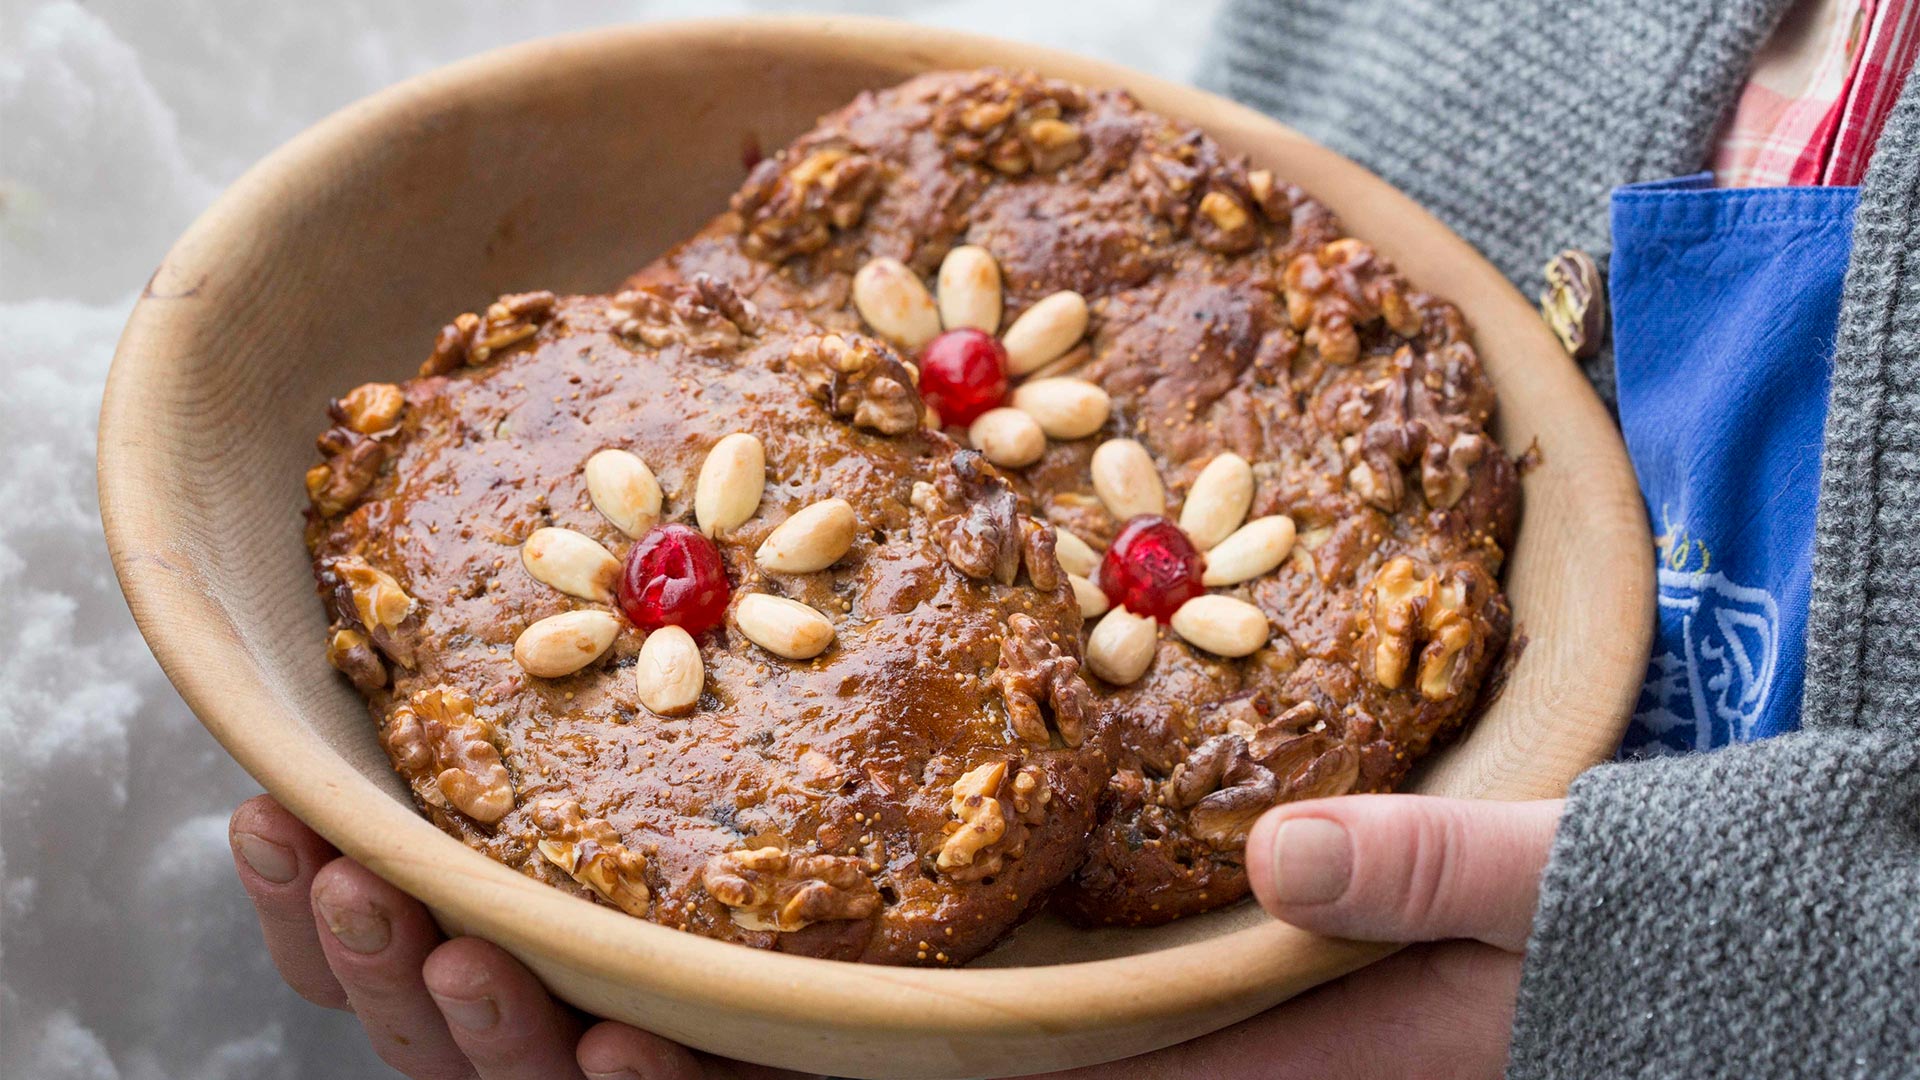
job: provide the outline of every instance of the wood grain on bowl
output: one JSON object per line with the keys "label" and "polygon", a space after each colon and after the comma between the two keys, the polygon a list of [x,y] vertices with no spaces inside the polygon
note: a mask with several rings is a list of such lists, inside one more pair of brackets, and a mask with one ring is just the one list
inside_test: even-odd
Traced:
{"label": "wood grain on bowl", "polygon": [[1465,310],[1502,403],[1497,435],[1512,454],[1538,441],[1543,463],[1525,478],[1526,519],[1504,575],[1518,630],[1530,642],[1494,707],[1419,776],[1416,790],[1481,798],[1549,797],[1615,747],[1644,670],[1651,629],[1651,543],[1624,450],[1610,419],[1532,308],[1491,266],[1415,204],[1360,168],[1241,106],[1108,65],[1008,42],[865,20],[806,18],[676,24],[608,31],[516,46],[421,77],[344,110],[287,145],[242,178],[173,248],[134,313],[117,354],[101,419],[102,510],[122,587],[157,657],[208,728],[267,789],[346,852],[429,904],[447,927],[500,942],[573,1003],[718,1053],[794,1068],[856,1076],[1006,1075],[1113,1060],[1213,1031],[1384,954],[1386,947],[1327,941],[1269,921],[1247,904],[1148,931],[1080,931],[1042,919],[967,970],[887,970],[750,950],[675,932],[562,894],[463,847],[413,812],[357,697],[322,657],[323,626],[298,525],[313,422],[340,388],[411,372],[446,314],[524,289],[599,291],[705,222],[739,181],[742,141],[775,147],[854,95],[936,67],[1027,67],[1093,85],[1125,85],[1148,107],[1185,119],[1330,204],[1350,230]]}

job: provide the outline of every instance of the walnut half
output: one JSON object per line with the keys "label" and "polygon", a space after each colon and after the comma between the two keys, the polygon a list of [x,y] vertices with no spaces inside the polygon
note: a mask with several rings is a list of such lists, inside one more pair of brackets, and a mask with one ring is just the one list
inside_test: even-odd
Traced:
{"label": "walnut half", "polygon": [[888,348],[865,336],[829,334],[805,338],[792,349],[789,360],[815,398],[823,403],[831,415],[885,435],[899,436],[920,428],[924,407],[905,365]]}
{"label": "walnut half", "polygon": [[1375,681],[1388,691],[1400,688],[1418,656],[1417,687],[1423,697],[1431,701],[1447,700],[1461,694],[1486,647],[1490,627],[1481,609],[1492,587],[1484,571],[1470,563],[1458,563],[1441,573],[1423,575],[1410,557],[1401,556],[1389,561],[1372,580],[1362,610],[1362,658],[1371,661]]}
{"label": "walnut half", "polygon": [[1343,238],[1293,258],[1283,276],[1289,317],[1295,329],[1304,331],[1304,342],[1317,348],[1324,359],[1333,364],[1352,364],[1359,356],[1358,329],[1382,318],[1394,333],[1408,337],[1419,331],[1422,320],[1399,274],[1367,244],[1354,238]]}
{"label": "walnut half", "polygon": [[1030,764],[1013,771],[1009,780],[1009,763],[1001,759],[978,766],[959,777],[951,786],[950,811],[956,819],[949,823],[934,863],[940,871],[958,879],[973,880],[1000,872],[1007,859],[1024,853],[1028,827],[1040,823],[1052,795],[1044,771]]}
{"label": "walnut half", "polygon": [[648,862],[642,854],[627,847],[611,824],[603,819],[583,816],[577,800],[548,798],[533,805],[531,819],[544,835],[537,847],[546,859],[593,892],[634,917],[647,916],[651,894],[643,877]]}
{"label": "walnut half", "polygon": [[515,805],[511,780],[493,740],[493,726],[476,714],[473,699],[462,691],[443,685],[414,692],[408,702],[397,707],[389,716],[381,737],[397,770],[409,779],[424,800],[436,805],[449,805],[478,822],[489,825],[502,819]]}
{"label": "walnut half", "polygon": [[1039,621],[1022,612],[1010,615],[997,667],[991,678],[994,686],[1002,693],[1013,733],[1024,741],[1046,747],[1052,740],[1047,717],[1066,745],[1076,748],[1082,744],[1093,709],[1091,694],[1080,674],[1080,661],[1049,639]]}
{"label": "walnut half", "polygon": [[734,922],[747,929],[792,932],[821,921],[867,919],[880,909],[881,897],[858,856],[797,855],[777,846],[723,852],[709,859],[702,871],[702,881],[707,892],[729,908]]}

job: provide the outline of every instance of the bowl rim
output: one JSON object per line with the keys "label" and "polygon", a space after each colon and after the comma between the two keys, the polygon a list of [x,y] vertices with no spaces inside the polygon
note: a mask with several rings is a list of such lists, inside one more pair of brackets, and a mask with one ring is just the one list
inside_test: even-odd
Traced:
{"label": "bowl rim", "polygon": [[[1360,967],[1397,947],[1322,939],[1273,921],[1146,953],[1045,966],[939,969],[859,965],[752,949],[681,932],[591,904],[528,878],[448,837],[392,797],[358,798],[376,787],[311,731],[256,667],[238,621],[171,542],[169,514],[155,504],[170,473],[168,440],[142,426],[142,401],[165,377],[188,327],[208,313],[167,301],[190,291],[216,253],[243,236],[257,209],[298,190],[303,172],[359,139],[388,137],[394,122],[478,92],[494,93],[570,57],[698,45],[718,37],[799,52],[859,49],[900,57],[900,75],[950,66],[954,54],[1001,56],[1000,66],[1033,69],[1085,83],[1124,86],[1150,107],[1176,115],[1204,114],[1296,143],[1289,151],[1314,155],[1321,172],[1393,207],[1409,233],[1450,238],[1460,251],[1457,273],[1480,288],[1505,290],[1516,312],[1532,310],[1500,273],[1425,210],[1366,170],[1257,112],[1200,90],[1045,47],[873,18],[834,16],[756,16],[649,23],[585,31],[499,48],[414,77],[346,106],[281,146],[241,176],[182,234],[144,289],[116,351],[100,411],[98,470],[101,513],[115,570],[141,632],[176,688],[215,738],[269,791],[341,850],[461,927],[509,948],[623,980],[645,971],[646,989],[687,1002],[876,1031],[924,1031],[931,1022],[956,1035],[1013,1029],[1059,1032],[1125,1024],[1249,999],[1282,984],[1298,989]],[[1616,686],[1612,700],[1599,701],[1583,767],[1609,754],[1633,702],[1622,691],[1644,667],[1646,647],[1628,644],[1590,682]],[[1622,579],[1595,590],[1596,602],[1651,636],[1652,610],[1651,565],[1651,543],[1641,557],[1623,556]],[[1534,373],[1586,398],[1578,407],[1611,428],[1603,408],[1571,364]],[[1496,778],[1482,797],[1518,798],[1557,794],[1579,768],[1545,784]],[[1599,463],[1606,477],[1633,484],[1622,446],[1617,461]],[[285,723],[260,724],[262,711],[283,714]],[[1552,338],[1535,315],[1537,335]]]}

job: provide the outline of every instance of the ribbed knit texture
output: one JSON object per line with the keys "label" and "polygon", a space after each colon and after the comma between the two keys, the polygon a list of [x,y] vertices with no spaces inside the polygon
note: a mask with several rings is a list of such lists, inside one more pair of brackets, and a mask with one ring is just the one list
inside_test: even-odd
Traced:
{"label": "ribbed knit texture", "polygon": [[[1822,465],[1820,521],[1815,550],[1815,592],[1809,614],[1805,716],[1807,724],[1838,728],[1877,718],[1920,740],[1920,539],[1920,94],[1912,77],[1880,138],[1855,221],[1855,250],[1846,287],[1846,315],[1840,326]],[[1916,924],[1920,924],[1920,895],[1914,896]]]}
{"label": "ribbed knit texture", "polygon": [[[1920,1080],[1920,250],[1920,78],[1910,78],[1863,185],[1837,343],[1824,453],[1801,733],[1710,754],[1594,768],[1574,784],[1544,880],[1515,1017],[1509,1075],[1520,1080],[1827,1078]],[[1603,251],[1609,188],[1701,168],[1711,134],[1781,5],[1777,0],[1603,0],[1575,5],[1544,0],[1233,0],[1219,28],[1209,81],[1362,161],[1429,205],[1531,292],[1539,262],[1564,245]]]}
{"label": "ribbed knit texture", "polygon": [[[1228,0],[1199,78],[1205,85],[1262,109],[1363,164],[1419,201],[1490,258],[1529,298],[1539,293],[1545,261],[1566,247],[1585,250],[1604,267],[1609,245],[1607,195],[1613,186],[1696,171],[1706,159],[1716,128],[1742,87],[1752,56],[1788,0],[1273,0]],[[1588,365],[1589,376],[1610,402],[1613,382],[1610,351]]]}

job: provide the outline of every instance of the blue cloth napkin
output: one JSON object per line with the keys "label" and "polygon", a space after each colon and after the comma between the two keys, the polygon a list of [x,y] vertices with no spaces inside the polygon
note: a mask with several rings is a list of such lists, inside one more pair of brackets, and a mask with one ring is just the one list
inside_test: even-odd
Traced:
{"label": "blue cloth napkin", "polygon": [[1857,188],[1713,189],[1710,174],[1617,188],[1611,201],[1613,247],[1609,275],[1621,424],[1644,493],[1658,548],[1658,631],[1648,677],[1621,750],[1624,757],[1690,751],[1771,736],[1798,728],[1815,511],[1830,369]]}

